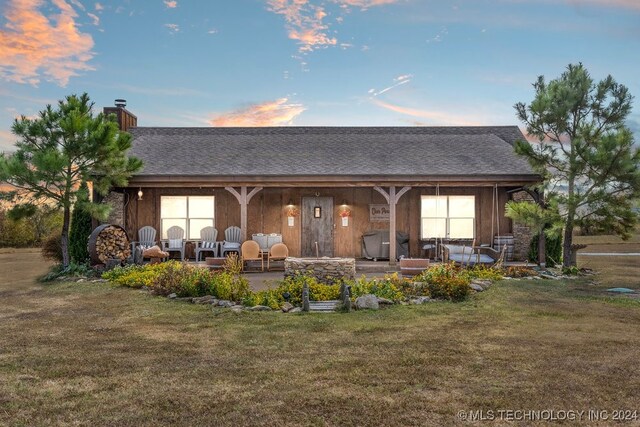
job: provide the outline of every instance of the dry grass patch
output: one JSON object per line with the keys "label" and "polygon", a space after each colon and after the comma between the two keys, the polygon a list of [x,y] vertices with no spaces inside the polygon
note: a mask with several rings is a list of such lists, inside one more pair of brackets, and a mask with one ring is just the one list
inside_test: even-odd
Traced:
{"label": "dry grass patch", "polygon": [[51,285],[8,285],[2,280],[3,306],[0,318],[0,425],[202,425],[457,425],[456,412],[462,409],[638,409],[640,338],[636,331],[640,323],[640,303],[624,299],[582,298],[575,290],[583,282],[531,281],[505,281],[461,304],[439,303],[346,314],[295,315],[276,313],[234,313],[149,296],[139,291],[89,283],[59,283]]}

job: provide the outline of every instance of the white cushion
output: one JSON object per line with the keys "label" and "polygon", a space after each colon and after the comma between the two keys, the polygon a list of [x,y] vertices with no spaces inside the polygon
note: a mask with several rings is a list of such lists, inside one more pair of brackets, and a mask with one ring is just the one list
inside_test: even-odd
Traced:
{"label": "white cushion", "polygon": [[215,243],[217,242],[202,242],[202,248],[215,248]]}
{"label": "white cushion", "polygon": [[182,239],[169,239],[169,248],[181,248],[182,246]]}

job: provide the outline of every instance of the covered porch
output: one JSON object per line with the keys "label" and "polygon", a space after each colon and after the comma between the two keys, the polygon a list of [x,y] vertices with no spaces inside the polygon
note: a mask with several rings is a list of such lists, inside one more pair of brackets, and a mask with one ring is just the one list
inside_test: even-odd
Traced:
{"label": "covered porch", "polygon": [[[158,239],[165,239],[168,227],[178,224],[185,229],[185,239],[193,242],[199,240],[199,230],[205,226],[214,226],[218,231],[218,241],[224,240],[224,230],[232,226],[240,226],[243,240],[251,239],[253,234],[280,234],[292,257],[347,257],[363,259],[362,235],[371,230],[390,230],[390,237],[401,231],[408,236],[408,256],[414,258],[429,256],[422,247],[435,236],[490,245],[496,235],[513,235],[513,224],[504,215],[504,205],[525,182],[515,180],[510,182],[472,181],[388,181],[364,180],[360,179],[349,182],[290,182],[230,182],[147,182],[143,179],[134,179],[128,188],[122,189],[123,225],[132,240],[137,240],[136,231],[144,226],[151,226],[158,230]],[[191,199],[207,199],[210,210],[206,212],[190,210]],[[455,211],[454,198],[465,199],[467,212],[462,215]],[[428,212],[429,200],[439,200],[440,212]],[[397,253],[396,238],[389,240],[389,254]],[[176,214],[171,203],[186,207],[186,214]],[[522,250],[516,250],[514,260],[523,259]],[[388,263],[395,264],[395,257],[391,256]],[[187,257],[193,257],[193,253],[187,249]]]}

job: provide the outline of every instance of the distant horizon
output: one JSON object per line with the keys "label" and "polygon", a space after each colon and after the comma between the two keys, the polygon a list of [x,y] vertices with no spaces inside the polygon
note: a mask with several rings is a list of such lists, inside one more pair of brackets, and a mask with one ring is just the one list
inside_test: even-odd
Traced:
{"label": "distant horizon", "polygon": [[13,150],[15,138],[10,131],[13,120],[21,115],[30,116],[70,94],[89,93],[97,113],[120,97],[127,100],[127,109],[137,116],[140,127],[257,127],[290,126],[308,127],[471,126],[517,126],[524,132],[512,106],[517,102],[529,103],[535,94],[532,85],[540,74],[549,80],[559,77],[568,64],[582,62],[597,82],[610,74],[637,98],[627,124],[640,143],[640,81],[637,77],[640,59],[640,2],[633,0],[459,0],[454,3],[424,0],[247,0],[188,3],[181,0],[115,0],[111,2],[80,0],[41,0],[33,2],[6,0],[0,8],[0,151]]}

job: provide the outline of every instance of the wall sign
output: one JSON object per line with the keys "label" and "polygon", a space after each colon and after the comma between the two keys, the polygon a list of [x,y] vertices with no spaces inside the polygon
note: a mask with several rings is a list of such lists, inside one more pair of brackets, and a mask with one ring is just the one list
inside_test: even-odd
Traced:
{"label": "wall sign", "polygon": [[390,220],[390,215],[389,206],[384,204],[369,204],[369,214],[370,222],[384,222]]}

